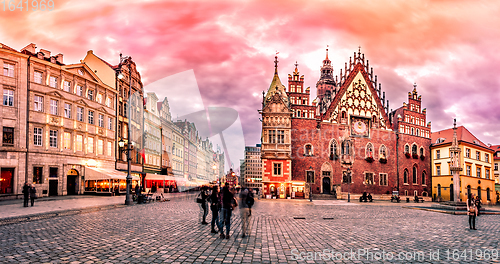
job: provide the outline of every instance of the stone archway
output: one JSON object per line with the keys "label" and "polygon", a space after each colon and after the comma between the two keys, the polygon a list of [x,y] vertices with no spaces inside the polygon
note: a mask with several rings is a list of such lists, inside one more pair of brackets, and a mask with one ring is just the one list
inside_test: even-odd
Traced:
{"label": "stone archway", "polygon": [[332,186],[332,167],[330,163],[326,162],[322,164],[321,169],[321,185],[322,193],[327,194],[331,194]]}

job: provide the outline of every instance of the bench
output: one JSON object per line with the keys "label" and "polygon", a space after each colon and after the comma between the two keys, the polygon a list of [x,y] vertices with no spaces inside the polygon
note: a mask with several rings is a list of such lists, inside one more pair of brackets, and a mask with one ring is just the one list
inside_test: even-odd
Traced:
{"label": "bench", "polygon": [[360,202],[373,202],[373,198],[369,198],[368,196],[363,197],[362,195],[359,199]]}
{"label": "bench", "polygon": [[422,197],[415,197],[414,200],[415,204],[416,203],[422,202],[423,204],[424,200]]}

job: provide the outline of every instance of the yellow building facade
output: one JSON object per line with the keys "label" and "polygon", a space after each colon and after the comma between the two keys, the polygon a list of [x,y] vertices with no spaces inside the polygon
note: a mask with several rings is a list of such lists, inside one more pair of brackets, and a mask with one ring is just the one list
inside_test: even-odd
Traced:
{"label": "yellow building facade", "polygon": [[[481,142],[464,127],[461,126],[457,128],[457,139],[460,150],[459,164],[462,169],[459,173],[460,183],[460,193],[458,201],[466,201],[469,193],[475,196],[479,196],[483,204],[496,204],[495,183],[493,171],[494,162],[493,160],[494,152]],[[432,133],[431,157],[432,177],[432,197],[437,201],[457,201],[453,194],[453,175],[450,169],[451,160],[450,153],[450,148],[452,144],[453,133],[453,129],[450,129]]]}

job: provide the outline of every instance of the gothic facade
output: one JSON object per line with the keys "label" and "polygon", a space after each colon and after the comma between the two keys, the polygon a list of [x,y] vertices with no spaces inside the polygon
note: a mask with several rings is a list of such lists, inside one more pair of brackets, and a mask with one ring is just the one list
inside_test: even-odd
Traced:
{"label": "gothic facade", "polygon": [[262,152],[263,194],[267,197],[284,198],[288,197],[295,198],[308,197],[310,192],[314,194],[336,194],[336,198],[348,193],[360,194],[364,192],[383,195],[398,189],[401,195],[415,196],[430,196],[430,173],[428,157],[430,142],[430,123],[426,123],[426,110],[422,109],[420,97],[415,87],[409,94],[408,102],[392,112],[389,107],[389,103],[368,62],[360,51],[355,52],[338,76],[334,76],[327,49],[327,54],[320,71],[320,78],[316,84],[317,98],[310,102],[310,88],[304,88],[304,76],[300,75],[297,63],[293,73],[288,75],[288,88],[281,84],[278,74],[277,57],[275,61],[275,73],[269,89],[263,98],[262,111]]}

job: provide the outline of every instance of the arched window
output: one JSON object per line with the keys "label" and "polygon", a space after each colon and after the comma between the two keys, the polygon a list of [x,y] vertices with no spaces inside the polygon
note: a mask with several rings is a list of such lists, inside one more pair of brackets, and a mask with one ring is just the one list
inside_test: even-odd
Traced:
{"label": "arched window", "polygon": [[408,153],[409,155],[409,145],[405,145],[405,153]]}
{"label": "arched window", "polygon": [[424,149],[422,146],[420,149],[420,156],[423,157],[424,155]]}
{"label": "arched window", "polygon": [[385,159],[387,158],[387,149],[385,145],[381,145],[379,150],[379,154],[380,158]]}
{"label": "arched window", "polygon": [[417,167],[415,166],[413,166],[413,176],[412,174],[413,182],[412,180],[413,184],[417,184]]}
{"label": "arched window", "polygon": [[342,142],[342,147],[341,152],[342,150],[342,155],[349,155],[350,151],[350,142],[347,140]]}
{"label": "arched window", "polygon": [[424,171],[422,171],[422,180],[421,178],[422,185],[426,185],[426,172]]}
{"label": "arched window", "polygon": [[412,146],[412,153],[413,155],[417,155],[417,145],[415,144],[413,145]]}
{"label": "arched window", "polygon": [[372,120],[372,124],[374,127],[377,123],[377,117],[374,115],[373,115]]}
{"label": "arched window", "polygon": [[368,143],[366,147],[366,154],[365,152],[366,157],[370,157],[373,158],[373,145],[370,143]]}
{"label": "arched window", "polygon": [[310,144],[306,144],[304,148],[305,150],[304,155],[307,156],[312,156],[313,154],[312,145]]}
{"label": "arched window", "polygon": [[342,111],[341,116],[341,118],[346,118],[346,114],[345,111]]}
{"label": "arched window", "polygon": [[408,184],[408,171],[406,168],[404,171],[404,179],[403,179],[405,184]]}
{"label": "arched window", "polygon": [[336,160],[338,158],[337,153],[338,153],[337,150],[337,142],[334,140],[333,139],[330,145],[330,160]]}

